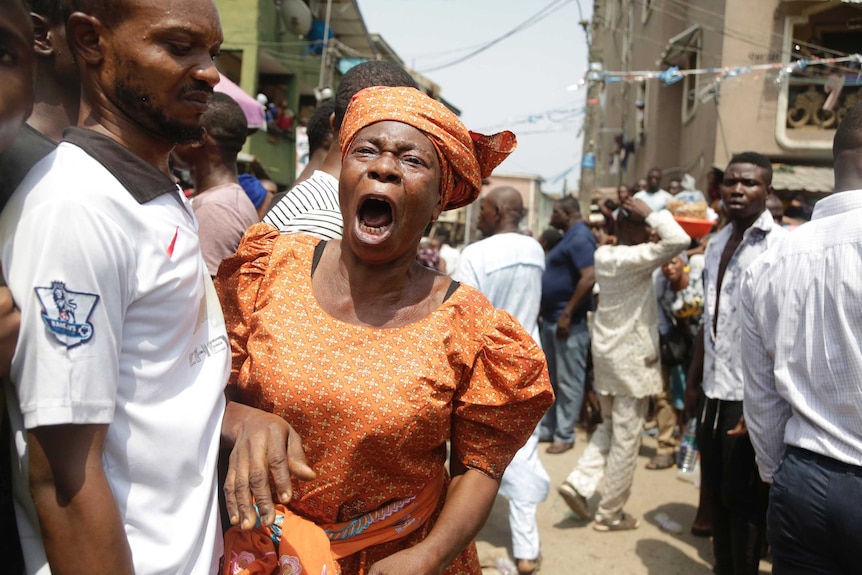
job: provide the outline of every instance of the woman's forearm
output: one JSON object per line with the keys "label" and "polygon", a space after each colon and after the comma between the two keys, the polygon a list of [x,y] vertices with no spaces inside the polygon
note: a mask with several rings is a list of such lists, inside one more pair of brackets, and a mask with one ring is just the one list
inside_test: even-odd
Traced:
{"label": "woman's forearm", "polygon": [[475,537],[484,525],[492,509],[499,487],[498,481],[476,470],[468,469],[465,473],[454,477],[449,487],[446,501],[435,525],[420,545],[426,548],[428,553],[437,553],[436,564],[442,566],[449,565]]}

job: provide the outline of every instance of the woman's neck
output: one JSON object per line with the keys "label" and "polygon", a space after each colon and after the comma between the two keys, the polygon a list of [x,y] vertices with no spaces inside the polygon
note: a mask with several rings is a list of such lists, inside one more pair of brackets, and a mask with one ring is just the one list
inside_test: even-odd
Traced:
{"label": "woman's neck", "polygon": [[332,316],[345,322],[380,327],[400,327],[416,321],[426,316],[442,303],[448,278],[425,268],[408,255],[386,264],[369,264],[361,260],[340,241],[333,241],[328,243],[314,277],[313,283],[314,293],[323,309]]}

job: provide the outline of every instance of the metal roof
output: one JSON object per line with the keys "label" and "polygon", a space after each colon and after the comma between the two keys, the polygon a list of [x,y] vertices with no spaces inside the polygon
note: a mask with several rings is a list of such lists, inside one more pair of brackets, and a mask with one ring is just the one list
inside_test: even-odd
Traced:
{"label": "metal roof", "polygon": [[833,168],[826,166],[796,165],[783,164],[774,166],[772,185],[776,191],[796,191],[827,194],[832,192],[834,188],[834,179]]}

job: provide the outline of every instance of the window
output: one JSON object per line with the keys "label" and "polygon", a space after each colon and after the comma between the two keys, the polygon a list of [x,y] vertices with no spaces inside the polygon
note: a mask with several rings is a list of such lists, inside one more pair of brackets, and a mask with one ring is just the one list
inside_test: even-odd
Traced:
{"label": "window", "polygon": [[[668,67],[675,66],[682,70],[688,70],[700,68],[701,64],[702,42],[702,32],[699,25],[693,25],[670,39],[660,57],[660,63]],[[682,81],[683,85],[682,120],[685,124],[694,116],[698,102],[698,92],[700,83],[698,75],[685,75]]]}
{"label": "window", "polygon": [[[685,76],[683,82],[683,92],[682,119],[683,123],[689,122],[695,115],[699,99],[698,94],[700,86],[700,75],[695,74]],[[686,63],[685,69],[698,69],[701,65],[701,36],[698,32],[695,42],[689,46],[688,50],[685,55]]]}
{"label": "window", "polygon": [[641,21],[643,25],[647,22],[652,11],[652,0],[642,0],[642,6]]}

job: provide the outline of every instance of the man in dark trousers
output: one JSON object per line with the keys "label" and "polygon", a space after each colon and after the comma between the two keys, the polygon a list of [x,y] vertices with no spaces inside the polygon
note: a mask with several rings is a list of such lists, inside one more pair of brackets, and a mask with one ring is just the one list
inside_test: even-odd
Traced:
{"label": "man in dark trousers", "polygon": [[540,438],[551,443],[545,451],[551,454],[559,454],[572,449],[575,437],[574,428],[578,420],[585,387],[587,357],[590,339],[585,317],[592,304],[592,290],[595,283],[594,261],[593,257],[597,242],[581,216],[578,199],[568,196],[554,203],[550,224],[564,233],[562,240],[550,251],[542,279],[541,322],[540,332],[542,345],[547,358],[549,374],[555,394],[555,401],[540,424]]}
{"label": "man in dark trousers", "polygon": [[742,313],[744,320],[742,338],[745,384],[744,411],[762,480],[771,484],[767,517],[768,535],[773,557],[773,572],[777,575],[851,573],[859,572],[859,551],[862,546],[862,505],[862,339],[860,265],[862,258],[862,104],[858,104],[841,120],[833,142],[835,193],[817,202],[810,222],[793,231],[746,270],[742,288]]}
{"label": "man in dark trousers", "polygon": [[[769,159],[758,153],[746,152],[733,156],[725,172],[720,191],[729,222],[709,242],[705,256],[704,285],[703,338],[697,337],[694,359],[687,378],[686,401],[687,412],[698,415],[697,443],[701,454],[702,483],[711,492],[712,528],[716,574],[748,575],[757,573],[765,529],[767,489],[758,476],[753,451],[743,416],[743,383],[742,360],[747,351],[741,344],[742,315],[740,311],[740,290],[743,273],[752,262],[787,233],[775,223],[765,204],[771,190],[772,168]],[[706,400],[698,412],[694,409],[701,386]]]}

